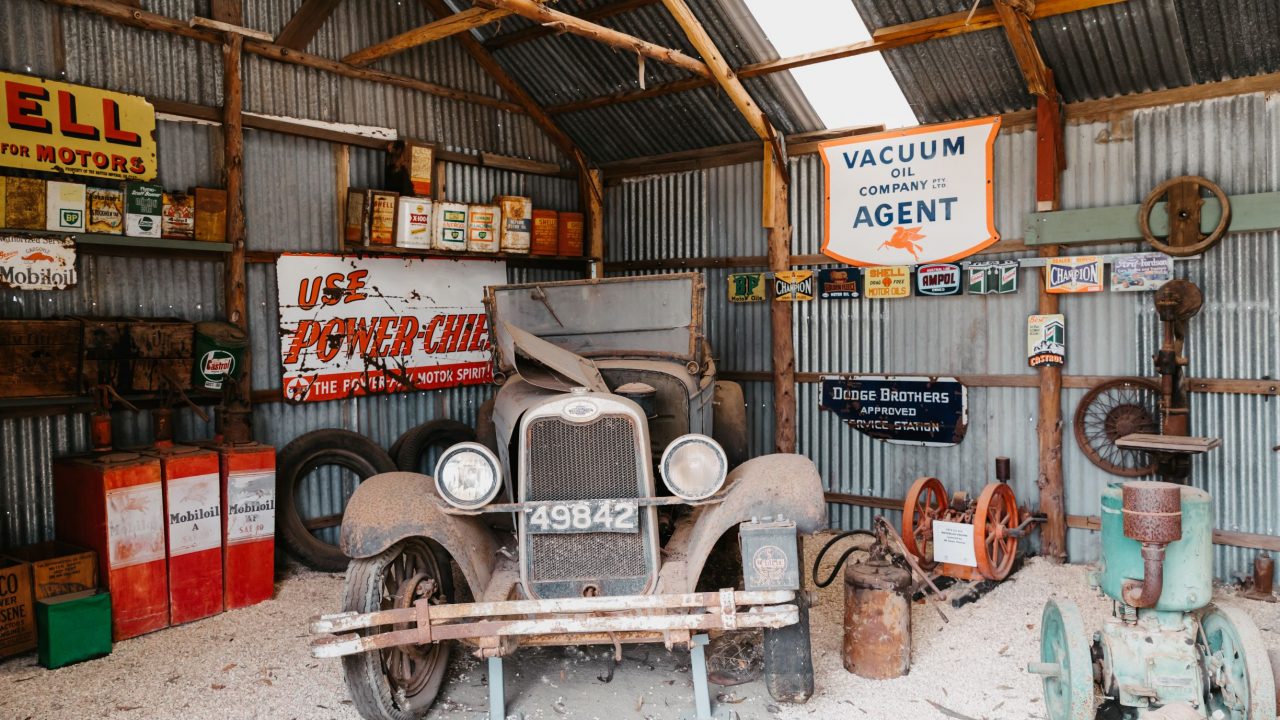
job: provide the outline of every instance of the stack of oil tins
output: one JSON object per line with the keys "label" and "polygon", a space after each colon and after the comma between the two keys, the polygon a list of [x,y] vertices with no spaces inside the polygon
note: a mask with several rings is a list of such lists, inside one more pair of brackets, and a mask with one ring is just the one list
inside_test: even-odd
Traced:
{"label": "stack of oil tins", "polygon": [[581,213],[534,209],[532,198],[510,195],[495,195],[491,204],[470,204],[433,198],[433,176],[436,165],[433,148],[409,141],[400,141],[392,145],[387,164],[387,182],[392,190],[349,189],[346,200],[344,239],[348,246],[411,248],[452,252],[524,254],[577,257],[583,254],[583,217]]}

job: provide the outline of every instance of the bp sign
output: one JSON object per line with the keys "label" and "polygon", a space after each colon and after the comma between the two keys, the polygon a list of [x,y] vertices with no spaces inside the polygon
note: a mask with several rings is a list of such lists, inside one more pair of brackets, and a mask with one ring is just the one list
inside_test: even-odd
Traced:
{"label": "bp sign", "polygon": [[822,378],[820,408],[833,412],[853,428],[867,435],[893,443],[932,446],[949,446],[958,444],[967,432],[967,395],[965,386],[952,377],[858,377],[828,376]]}
{"label": "bp sign", "polygon": [[908,265],[952,261],[969,256],[999,240],[994,224],[993,149],[1001,118],[992,117],[833,140],[820,145],[826,181],[823,254],[859,266]]}

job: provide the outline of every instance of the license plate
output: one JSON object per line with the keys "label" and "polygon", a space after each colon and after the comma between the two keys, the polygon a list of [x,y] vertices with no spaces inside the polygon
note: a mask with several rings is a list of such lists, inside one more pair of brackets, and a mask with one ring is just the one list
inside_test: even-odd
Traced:
{"label": "license plate", "polygon": [[527,529],[533,533],[573,533],[606,532],[629,533],[638,532],[638,506],[634,500],[592,500],[574,502],[541,504],[525,510]]}

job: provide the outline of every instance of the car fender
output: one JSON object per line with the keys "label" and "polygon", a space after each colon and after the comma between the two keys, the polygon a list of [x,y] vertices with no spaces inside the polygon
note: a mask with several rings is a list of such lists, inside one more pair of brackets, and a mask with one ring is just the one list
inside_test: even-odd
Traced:
{"label": "car fender", "polygon": [[795,522],[799,533],[806,534],[813,533],[826,525],[826,504],[820,477],[815,464],[806,457],[795,454],[772,454],[748,460],[729,474],[724,501],[714,505],[704,506],[693,525],[685,554],[687,591],[694,591],[704,564],[716,543],[723,534],[737,525],[755,518],[781,517]]}
{"label": "car fender", "polygon": [[377,554],[403,539],[411,537],[426,537],[441,545],[458,565],[475,596],[479,597],[489,583],[500,545],[493,532],[485,526],[480,516],[451,515],[443,511],[431,476],[410,472],[391,472],[373,476],[357,486],[346,507],[341,528],[340,544],[344,552],[351,558],[366,558]]}

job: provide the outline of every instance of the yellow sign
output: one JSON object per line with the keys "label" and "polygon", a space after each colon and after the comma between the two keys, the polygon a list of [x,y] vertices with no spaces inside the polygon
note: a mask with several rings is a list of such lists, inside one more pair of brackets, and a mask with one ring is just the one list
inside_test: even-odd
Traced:
{"label": "yellow sign", "polygon": [[156,176],[155,110],[153,106],[142,97],[0,71],[0,166],[30,170],[135,180],[153,180]]}
{"label": "yellow sign", "polygon": [[869,267],[864,270],[864,287],[865,297],[873,299],[896,298],[908,297],[911,295],[910,266],[881,266],[879,267]]}
{"label": "yellow sign", "polygon": [[809,269],[799,271],[779,271],[774,273],[775,289],[775,300],[791,302],[802,301],[809,301],[813,299],[813,272]]}
{"label": "yellow sign", "polygon": [[728,276],[728,302],[756,302],[765,300],[765,276],[761,273],[746,273],[744,274],[732,274]]}

